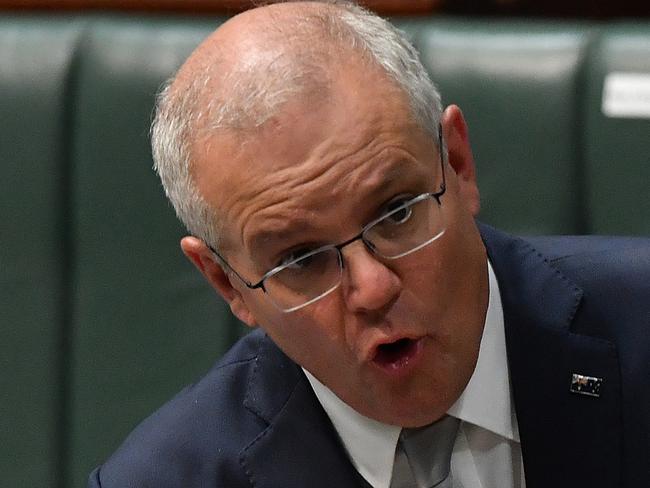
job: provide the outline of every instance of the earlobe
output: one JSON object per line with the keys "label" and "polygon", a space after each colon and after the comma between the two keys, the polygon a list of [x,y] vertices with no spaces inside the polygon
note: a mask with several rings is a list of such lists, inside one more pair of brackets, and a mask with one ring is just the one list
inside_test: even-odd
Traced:
{"label": "earlobe", "polygon": [[477,183],[474,159],[469,141],[467,124],[459,107],[455,105],[449,105],[442,114],[442,128],[448,155],[448,162],[457,177],[460,195],[464,203],[472,215],[476,216],[480,209],[480,197]]}
{"label": "earlobe", "polygon": [[186,236],[181,241],[181,247],[185,255],[196,267],[210,284],[223,298],[229,305],[233,314],[250,327],[256,326],[256,321],[252,313],[247,306],[239,290],[234,287],[230,277],[217,261],[212,251],[202,240],[192,236]]}
{"label": "earlobe", "polygon": [[257,326],[257,323],[253,315],[248,307],[246,306],[241,297],[241,294],[237,298],[229,303],[232,312],[238,319],[249,327],[253,328]]}

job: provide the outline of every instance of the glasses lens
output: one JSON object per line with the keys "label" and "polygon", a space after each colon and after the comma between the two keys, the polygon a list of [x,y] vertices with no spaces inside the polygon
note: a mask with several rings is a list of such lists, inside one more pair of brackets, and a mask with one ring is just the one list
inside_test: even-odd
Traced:
{"label": "glasses lens", "polygon": [[309,253],[285,265],[282,269],[265,280],[264,285],[269,297],[277,307],[286,312],[290,312],[309,304],[334,290],[339,284],[341,280],[342,269],[339,251],[334,248],[327,248]]}
{"label": "glasses lens", "polygon": [[423,195],[397,207],[371,225],[364,233],[364,240],[370,244],[376,254],[389,259],[395,259],[406,255],[420,249],[440,237],[444,232],[444,223],[439,203],[431,195]]}

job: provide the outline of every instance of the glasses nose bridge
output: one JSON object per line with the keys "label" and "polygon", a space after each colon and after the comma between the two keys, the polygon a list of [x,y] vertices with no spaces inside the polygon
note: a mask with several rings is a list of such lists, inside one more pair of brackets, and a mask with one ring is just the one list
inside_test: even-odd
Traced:
{"label": "glasses nose bridge", "polygon": [[375,246],[366,236],[368,229],[363,229],[360,233],[335,247],[339,254],[341,265],[344,268],[346,260],[343,254],[343,249],[353,243],[360,240],[363,244],[365,249],[374,257],[378,256],[376,250]]}

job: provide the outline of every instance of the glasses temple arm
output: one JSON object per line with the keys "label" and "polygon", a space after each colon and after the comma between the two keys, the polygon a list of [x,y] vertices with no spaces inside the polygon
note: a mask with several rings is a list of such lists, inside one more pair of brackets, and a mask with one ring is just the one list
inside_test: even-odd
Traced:
{"label": "glasses temple arm", "polygon": [[262,282],[256,283],[258,284],[253,284],[240,275],[227,261],[217,250],[210,245],[206,243],[207,246],[217,259],[219,264],[223,267],[227,268],[231,272],[250,289],[254,289],[262,287]]}

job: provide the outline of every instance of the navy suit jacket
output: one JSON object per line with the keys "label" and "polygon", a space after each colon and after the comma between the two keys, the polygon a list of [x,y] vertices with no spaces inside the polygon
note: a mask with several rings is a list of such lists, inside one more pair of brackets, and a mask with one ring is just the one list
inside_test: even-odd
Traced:
{"label": "navy suit jacket", "polygon": [[[517,239],[481,225],[482,235],[500,286],[505,319],[507,349],[522,448],[527,487],[649,488],[650,482],[650,240],[630,238],[568,237]],[[88,488],[339,488],[368,486],[352,466],[333,427],[302,372],[262,331],[256,331],[239,341],[200,382],[188,388],[146,420],[125,441],[117,452],[90,475]],[[600,398],[570,392],[572,373],[603,378]]]}

